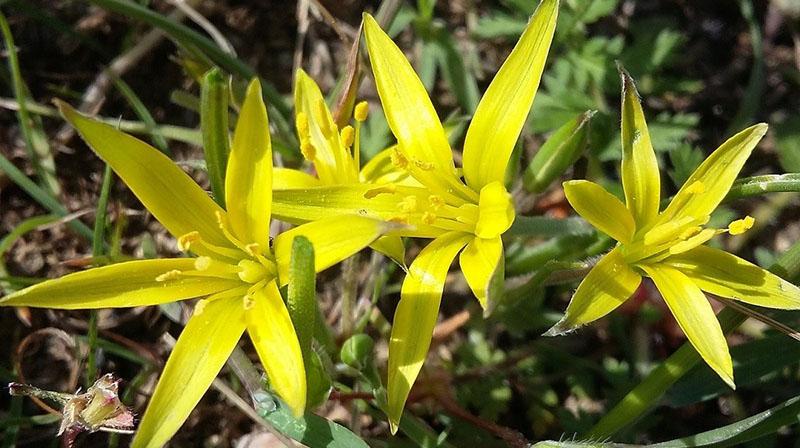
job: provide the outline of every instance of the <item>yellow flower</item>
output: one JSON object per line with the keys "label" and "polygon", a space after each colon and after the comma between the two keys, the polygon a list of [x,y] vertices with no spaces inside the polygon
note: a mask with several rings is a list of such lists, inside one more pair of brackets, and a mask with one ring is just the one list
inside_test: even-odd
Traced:
{"label": "yellow flower", "polygon": [[271,386],[297,416],[303,414],[306,403],[306,378],[301,351],[295,330],[278,288],[287,282],[292,239],[302,234],[315,246],[315,268],[319,272],[367,246],[392,226],[367,217],[342,216],[307,224],[280,234],[270,241],[269,231],[272,196],[272,155],[267,114],[258,80],[251,81],[234,134],[226,172],[225,191],[227,210],[223,210],[180,168],[154,148],[107,125],[81,115],[64,103],[59,104],[62,113],[88,143],[116,172],[154,216],[175,236],[180,249],[197,257],[133,261],[96,268],[41,283],[0,299],[0,305],[77,309],[145,306],[201,297],[170,356],[133,441],[133,447],[161,447],[178,430],[212,382],[246,329],[269,377]]}
{"label": "yellow flower", "polygon": [[741,234],[753,225],[753,218],[749,217],[732,222],[727,229],[707,228],[709,216],[724,198],[751,152],[767,131],[767,124],[757,124],[738,133],[725,142],[696,169],[664,211],[659,212],[660,196],[659,169],[637,92],[630,76],[622,70],[622,152],[621,174],[626,204],[596,184],[583,180],[564,182],[564,188],[568,201],[579,214],[598,229],[618,241],[617,246],[602,258],[581,283],[573,296],[563,319],[545,334],[552,335],[565,333],[604,316],[628,299],[638,287],[644,275],[652,279],[686,336],[710,367],[730,386],[734,387],[732,364],[723,332],[703,291],[723,297],[759,306],[784,309],[800,309],[800,289],[763,269],[724,251],[704,246],[707,241],[720,233]]}
{"label": "yellow flower", "polygon": [[[511,226],[515,217],[513,202],[504,184],[507,165],[534,99],[554,32],[558,6],[558,0],[544,0],[537,9],[518,43],[493,80],[477,108],[466,135],[463,153],[463,169],[456,169],[446,134],[423,85],[407,59],[371,16],[365,14],[364,25],[367,46],[378,92],[390,127],[397,140],[397,146],[380,154],[380,163],[392,162],[392,171],[409,174],[415,182],[389,182],[381,185],[333,182],[326,186],[275,192],[274,216],[294,222],[320,219],[335,210],[341,213],[354,213],[409,224],[395,235],[434,239],[419,254],[410,266],[401,289],[401,299],[396,310],[390,341],[387,389],[389,419],[392,432],[396,431],[406,399],[427,355],[437,317],[446,275],[457,254],[461,269],[472,291],[488,312],[496,302],[504,277],[502,234]],[[316,143],[313,130],[310,141],[318,157],[325,143]],[[324,171],[335,171],[315,164],[322,180]],[[302,136],[305,120],[297,127]],[[327,119],[317,127],[325,130]],[[335,133],[322,133],[335,139]],[[355,179],[353,170],[348,177]]]}

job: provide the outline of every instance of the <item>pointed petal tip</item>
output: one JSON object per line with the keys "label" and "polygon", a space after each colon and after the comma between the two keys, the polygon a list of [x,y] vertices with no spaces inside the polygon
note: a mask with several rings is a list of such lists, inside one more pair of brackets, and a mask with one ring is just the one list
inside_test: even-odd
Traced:
{"label": "pointed petal tip", "polygon": [[390,418],[388,423],[389,423],[391,435],[395,436],[397,432],[399,427],[399,421],[394,421],[394,420]]}
{"label": "pointed petal tip", "polygon": [[567,327],[563,319],[557,323],[552,327],[542,334],[542,336],[547,337],[551,337],[562,336],[570,333],[576,330],[576,327]]}

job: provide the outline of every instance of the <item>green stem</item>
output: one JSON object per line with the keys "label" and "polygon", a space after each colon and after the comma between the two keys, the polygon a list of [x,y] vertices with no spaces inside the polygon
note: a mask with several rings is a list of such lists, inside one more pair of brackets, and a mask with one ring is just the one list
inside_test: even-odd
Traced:
{"label": "green stem", "polygon": [[749,197],[756,196],[766,193],[785,192],[800,192],[800,173],[786,173],[788,174],[766,175],[743,178],[734,183],[734,184],[723,201],[727,202]]}
{"label": "green stem", "polygon": [[[95,258],[104,255],[105,249],[105,235],[107,208],[111,182],[113,175],[110,165],[106,164],[105,166],[101,190],[95,215],[95,222],[93,231],[92,250],[92,254]],[[90,310],[87,333],[88,343],[88,348],[86,378],[86,388],[90,387],[95,381],[97,377],[97,350],[98,328],[98,318],[96,310]]]}

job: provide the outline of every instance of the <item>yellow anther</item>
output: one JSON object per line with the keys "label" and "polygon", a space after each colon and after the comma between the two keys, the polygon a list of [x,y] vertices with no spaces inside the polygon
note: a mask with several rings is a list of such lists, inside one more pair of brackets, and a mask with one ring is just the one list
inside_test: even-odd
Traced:
{"label": "yellow anther", "polygon": [[690,216],[683,216],[685,217],[675,220],[668,221],[655,227],[644,234],[644,245],[651,246],[661,244],[671,241],[681,236],[686,231],[688,227],[692,227],[696,226],[696,219]]}
{"label": "yellow anther", "polygon": [[705,186],[702,181],[695,181],[686,189],[687,193],[694,194],[701,194],[705,192]]}
{"label": "yellow anther", "polygon": [[391,152],[390,157],[392,164],[398,168],[404,169],[403,168],[407,167],[408,163],[408,159],[396,148]]}
{"label": "yellow anther", "polygon": [[442,207],[445,203],[444,199],[441,197],[437,195],[430,195],[428,198],[429,203],[431,208],[435,211]]}
{"label": "yellow anther", "polygon": [[296,116],[296,126],[298,134],[301,139],[307,139],[310,135],[309,124],[307,115],[303,112],[298,112]]}
{"label": "yellow anther", "polygon": [[178,248],[183,252],[189,251],[191,244],[200,240],[200,235],[198,231],[193,231],[179,237],[177,241]]}
{"label": "yellow anther", "polygon": [[390,218],[386,220],[388,222],[406,225],[409,223],[408,218],[405,216],[396,216]]}
{"label": "yellow anther", "polygon": [[340,139],[343,145],[347,148],[351,147],[354,141],[355,133],[354,129],[351,125],[347,125],[341,130],[340,135]]}
{"label": "yellow anther", "polygon": [[684,240],[692,237],[698,233],[702,230],[702,227],[698,226],[694,226],[688,228],[681,233],[678,238],[682,240]]}
{"label": "yellow anther", "polygon": [[254,305],[255,300],[253,298],[250,294],[246,294],[243,298],[243,308],[246,310],[252,309]]}
{"label": "yellow anther", "polygon": [[323,100],[319,100],[315,105],[315,117],[321,130],[323,134],[326,138],[330,138],[335,130],[335,125],[333,124],[328,112],[327,106]]}
{"label": "yellow anther", "polygon": [[301,153],[306,160],[313,161],[316,155],[316,150],[309,140],[305,140],[301,142]]}
{"label": "yellow anther", "polygon": [[204,271],[208,270],[211,266],[213,261],[210,257],[204,256],[200,256],[195,259],[194,264],[196,270],[200,271]]}
{"label": "yellow anther", "polygon": [[414,159],[413,162],[415,166],[424,171],[430,171],[434,169],[436,167],[432,163],[424,161],[418,159]]}
{"label": "yellow anther", "polygon": [[737,235],[742,234],[753,227],[755,221],[753,217],[748,215],[745,218],[734,221],[729,224],[728,230],[731,235]]}
{"label": "yellow anther", "polygon": [[198,316],[202,314],[207,304],[207,300],[201,300],[197,302],[193,311],[193,316]]}
{"label": "yellow anther", "polygon": [[392,194],[396,193],[397,189],[396,185],[392,184],[386,184],[379,187],[373,188],[369,190],[364,193],[364,198],[371,199],[383,193],[388,194]]}
{"label": "yellow anther", "polygon": [[246,252],[249,256],[256,257],[261,254],[260,247],[258,243],[250,243],[245,246]]}
{"label": "yellow anther", "polygon": [[407,213],[411,213],[417,211],[417,198],[413,196],[407,196],[400,202],[399,207],[402,212]]}
{"label": "yellow anther", "polygon": [[429,212],[425,212],[422,216],[422,220],[425,224],[432,225],[435,223],[437,216],[434,214]]}
{"label": "yellow anther", "polygon": [[369,107],[368,103],[366,101],[362,101],[355,105],[354,112],[354,117],[356,121],[361,122],[365,121],[368,117]]}
{"label": "yellow anther", "polygon": [[181,271],[177,270],[171,270],[167,272],[156,277],[156,281],[161,282],[167,281],[170,280],[174,280],[180,277],[181,273]]}

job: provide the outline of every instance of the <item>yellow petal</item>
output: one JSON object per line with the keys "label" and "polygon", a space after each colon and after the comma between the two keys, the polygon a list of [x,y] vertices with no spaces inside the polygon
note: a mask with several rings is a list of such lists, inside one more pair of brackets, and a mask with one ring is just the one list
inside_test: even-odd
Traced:
{"label": "yellow petal", "polygon": [[115,264],[74,273],[55,279],[42,282],[11,294],[0,299],[0,306],[25,306],[41,308],[76,309],[118,308],[153,305],[203,296],[242,286],[240,281],[209,277],[193,277],[169,276],[160,281],[155,278],[174,271],[195,270],[193,258],[139,260]]}
{"label": "yellow petal", "polygon": [[635,222],[630,212],[622,202],[599,185],[585,180],[566,181],[563,185],[565,194],[571,206],[576,210],[578,214],[599,230],[624,244],[630,242],[635,230]]}
{"label": "yellow petal", "polygon": [[334,216],[305,224],[282,233],[274,238],[274,251],[281,285],[287,284],[292,242],[295,236],[302,235],[309,239],[314,248],[316,272],[319,272],[346,259],[369,245],[389,230],[396,228],[396,224],[359,216]]}
{"label": "yellow petal", "polygon": [[382,236],[370,245],[371,248],[387,256],[399,265],[404,268],[406,267],[405,260],[405,246],[400,236]]}
{"label": "yellow petal", "polygon": [[346,151],[340,139],[338,130],[318,85],[302,69],[297,71],[294,89],[294,95],[296,114],[305,116],[300,121],[304,120],[307,124],[298,123],[298,130],[300,141],[308,141],[314,148],[313,163],[321,180],[327,184],[357,182],[358,167],[354,166],[354,160]]}
{"label": "yellow petal", "polygon": [[275,282],[270,282],[266,287],[255,291],[252,297],[247,300],[249,307],[246,312],[247,330],[267,374],[271,387],[287,404],[295,416],[302,416],[305,407],[307,390],[305,370],[300,346],[291,319]]}
{"label": "yellow petal", "polygon": [[590,271],[581,283],[571,299],[564,317],[544,335],[551,336],[562,334],[594,321],[608,314],[631,297],[641,283],[641,276],[631,269],[626,263],[618,246],[602,258]]}
{"label": "yellow petal", "polygon": [[701,290],[723,297],[763,307],[785,309],[800,309],[800,288],[758,266],[725,251],[704,246],[699,246],[685,253],[669,257],[663,262],[685,273]]}
{"label": "yellow petal", "polygon": [[500,236],[491,239],[475,238],[467,244],[466,248],[461,252],[459,260],[461,270],[471,289],[486,313],[490,313],[499,300],[503,292],[504,272],[503,244]]}
{"label": "yellow petal", "polygon": [[705,160],[694,172],[682,187],[661,216],[658,222],[666,222],[682,216],[691,216],[695,218],[700,218],[710,215],[726,195],[745,162],[755,147],[767,131],[767,125],[762,123],[755,125],[740,132],[726,141]]}
{"label": "yellow petal", "polygon": [[622,152],[621,176],[626,199],[627,206],[633,216],[634,220],[640,228],[648,226],[658,215],[660,203],[660,173],[656,156],[652,146],[647,126],[637,90],[633,81],[629,74],[621,69],[620,73],[622,78],[622,122],[621,126]]}
{"label": "yellow petal", "polygon": [[405,236],[426,237],[435,237],[442,234],[443,230],[427,224],[422,220],[423,210],[408,214],[401,209],[402,202],[412,196],[419,205],[427,204],[431,196],[428,190],[424,188],[388,185],[380,186],[365,184],[350,184],[302,189],[278,190],[274,191],[273,217],[295,224],[318,220],[341,215],[355,215],[383,220],[396,220],[410,225],[397,230],[397,234]]}
{"label": "yellow petal", "polygon": [[272,154],[268,118],[258,79],[254,78],[250,83],[239,116],[234,134],[226,173],[225,186],[226,203],[228,211],[228,218],[233,235],[246,244],[257,243],[264,250],[269,247],[270,210],[272,198]]}
{"label": "yellow petal", "polygon": [[447,273],[456,255],[471,239],[470,235],[458,232],[451,232],[434,240],[420,252],[410,267],[401,289],[401,298],[395,313],[391,334],[389,349],[387,393],[388,397],[388,407],[387,411],[392,432],[396,432],[405,403],[412,386],[418,375],[427,354],[438,315],[439,306]]}
{"label": "yellow petal", "polygon": [[490,239],[494,238],[502,234],[512,225],[515,218],[515,214],[514,205],[511,196],[500,181],[496,181],[488,184],[480,190],[479,203],[479,214],[475,229],[475,233],[478,237]]}
{"label": "yellow petal", "polygon": [[413,168],[412,173],[421,182],[443,192],[451,194],[461,195],[467,199],[473,199],[456,175],[451,150],[444,130],[425,89],[409,62],[401,51],[370,15],[364,14],[365,35],[373,73],[378,91],[388,123],[398,141],[398,147],[403,154],[411,159],[408,164]]}
{"label": "yellow petal", "polygon": [[668,265],[661,264],[657,265],[642,265],[641,267],[654,282],[681,328],[700,355],[706,362],[730,387],[734,388],[732,361],[728,349],[726,340],[719,323],[708,300],[698,286],[688,277],[680,271]]}
{"label": "yellow petal", "polygon": [[119,131],[113,127],[84,116],[65,103],[59,102],[58,106],[65,119],[75,127],[86,142],[103,160],[107,162],[146,207],[175,238],[197,230],[207,242],[220,246],[231,246],[217,225],[216,214],[223,211],[192,179],[167,157],[156,149],[140,140]]}
{"label": "yellow petal", "polygon": [[468,185],[477,191],[493,181],[503,182],[506,169],[510,156],[531,108],[542,74],[555,29],[558,10],[558,0],[544,0],[539,5],[530,20],[520,39],[492,81],[477,108],[466,135],[463,154],[464,176]]}
{"label": "yellow petal", "polygon": [[198,303],[194,314],[182,332],[168,360],[132,443],[131,448],[161,448],[177,432],[213,381],[237,344],[245,328],[244,313],[240,298],[226,298]]}
{"label": "yellow petal", "polygon": [[322,185],[321,181],[317,178],[305,172],[296,169],[282,168],[273,168],[273,190],[297,189],[304,188],[314,187]]}

